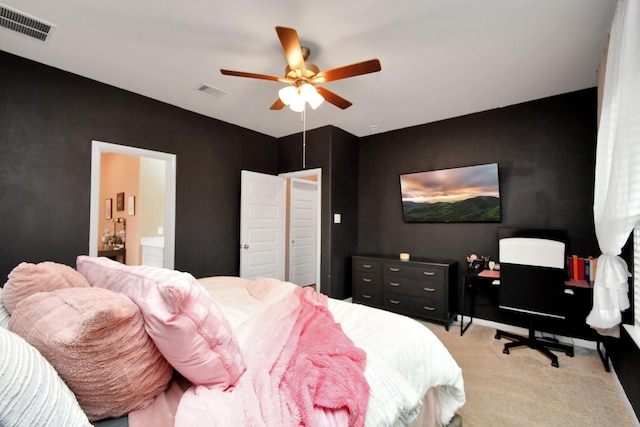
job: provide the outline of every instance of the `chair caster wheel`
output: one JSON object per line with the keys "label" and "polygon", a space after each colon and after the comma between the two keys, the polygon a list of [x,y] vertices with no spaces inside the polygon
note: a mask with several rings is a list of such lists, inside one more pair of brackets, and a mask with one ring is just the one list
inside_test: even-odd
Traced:
{"label": "chair caster wheel", "polygon": [[509,349],[505,348],[504,350],[503,348],[503,353],[509,355],[507,354],[511,354],[510,353]]}
{"label": "chair caster wheel", "polygon": [[496,332],[495,339],[499,340],[501,339],[501,335],[497,333]]}
{"label": "chair caster wheel", "polygon": [[554,367],[559,368],[559,363],[556,361],[552,361],[551,364]]}

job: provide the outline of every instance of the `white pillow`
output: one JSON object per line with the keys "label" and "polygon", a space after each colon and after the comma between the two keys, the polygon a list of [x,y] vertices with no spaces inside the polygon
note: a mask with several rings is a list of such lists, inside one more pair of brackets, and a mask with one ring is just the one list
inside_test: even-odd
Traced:
{"label": "white pillow", "polygon": [[91,426],[87,417],[81,409],[74,395],[47,360],[33,347],[18,335],[4,328],[0,328],[0,425],[7,427],[30,426],[62,427]]}

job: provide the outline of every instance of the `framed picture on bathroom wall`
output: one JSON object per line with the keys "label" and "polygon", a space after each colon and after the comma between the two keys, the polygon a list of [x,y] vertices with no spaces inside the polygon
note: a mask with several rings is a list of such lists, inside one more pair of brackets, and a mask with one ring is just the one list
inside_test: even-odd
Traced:
{"label": "framed picture on bathroom wall", "polygon": [[130,216],[134,216],[135,214],[135,196],[129,196],[128,199],[127,205],[128,211],[128,215]]}
{"label": "framed picture on bathroom wall", "polygon": [[109,198],[105,200],[105,219],[110,220],[108,219],[112,219],[112,200],[113,199]]}
{"label": "framed picture on bathroom wall", "polygon": [[119,211],[124,211],[124,192],[120,192],[122,193],[117,193],[116,204],[116,210]]}

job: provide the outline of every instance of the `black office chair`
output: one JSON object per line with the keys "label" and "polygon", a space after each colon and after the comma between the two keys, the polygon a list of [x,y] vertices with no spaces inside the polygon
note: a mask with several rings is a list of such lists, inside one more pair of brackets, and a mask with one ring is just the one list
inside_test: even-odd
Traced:
{"label": "black office chair", "polygon": [[494,338],[499,339],[503,336],[513,341],[505,344],[503,353],[509,354],[510,349],[521,346],[527,346],[541,352],[551,359],[551,366],[559,367],[557,356],[549,350],[563,351],[566,355],[573,357],[573,346],[546,339],[535,338],[534,319],[541,317],[560,319],[565,319],[563,305],[564,297],[565,265],[566,255],[564,242],[542,238],[513,237],[500,239],[499,244],[500,272],[500,285],[499,308],[520,313],[529,316],[529,335],[526,337],[499,330]]}

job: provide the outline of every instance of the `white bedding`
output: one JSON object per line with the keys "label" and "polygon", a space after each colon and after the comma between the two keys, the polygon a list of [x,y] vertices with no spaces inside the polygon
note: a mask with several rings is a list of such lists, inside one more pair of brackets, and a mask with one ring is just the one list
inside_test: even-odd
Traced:
{"label": "white bedding", "polygon": [[[329,299],[329,308],[337,322],[341,324],[344,331],[356,345],[367,353],[367,362],[364,374],[371,388],[364,426],[376,427],[391,426],[407,426],[418,417],[424,397],[432,387],[438,388],[440,399],[440,421],[446,426],[455,413],[465,402],[464,384],[461,370],[444,346],[429,329],[410,318],[366,306]],[[248,280],[235,277],[218,276],[199,279],[200,283],[206,288],[235,330],[255,312],[262,302],[250,296],[246,288]]]}

